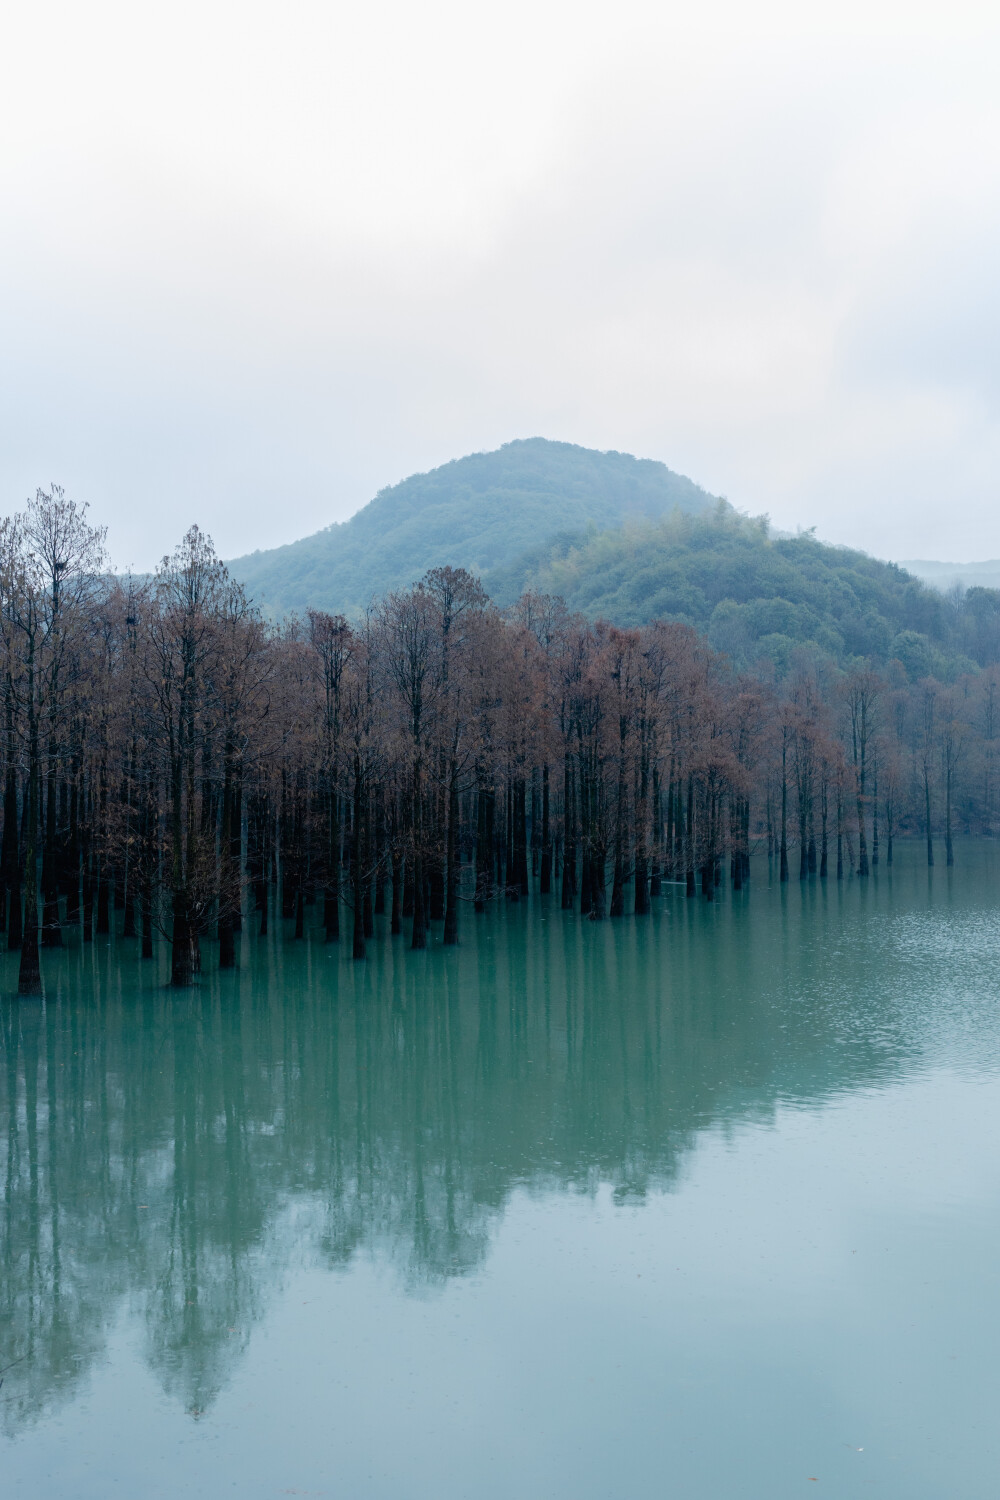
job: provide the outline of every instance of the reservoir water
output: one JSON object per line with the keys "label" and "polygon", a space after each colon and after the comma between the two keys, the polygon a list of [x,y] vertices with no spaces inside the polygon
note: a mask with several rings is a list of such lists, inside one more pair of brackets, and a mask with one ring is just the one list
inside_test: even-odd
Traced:
{"label": "reservoir water", "polygon": [[[961,844],[955,869],[926,870],[921,847],[905,846],[869,880],[777,885],[758,864],[749,891],[708,903],[670,889],[649,918],[592,924],[539,900],[463,917],[462,946],[417,954],[381,933],[364,964],[312,937],[243,938],[240,969],[175,994],[127,942],[71,948],[47,967],[45,1002],[1,1001],[0,1493],[40,1500],[307,1495],[356,1500],[653,1500],[782,1500],[811,1493],[890,1500],[993,1500],[1000,1480],[1000,850]],[[11,995],[15,959],[0,955],[0,988]]]}

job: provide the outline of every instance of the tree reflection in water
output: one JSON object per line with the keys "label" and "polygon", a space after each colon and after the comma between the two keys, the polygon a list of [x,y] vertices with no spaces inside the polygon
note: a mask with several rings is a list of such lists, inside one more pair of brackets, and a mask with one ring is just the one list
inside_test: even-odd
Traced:
{"label": "tree reflection in water", "polygon": [[[817,951],[842,919],[843,892],[761,896],[751,916],[740,900],[712,906],[671,900],[646,924],[584,924],[549,907],[518,907],[472,922],[463,948],[414,954],[385,938],[377,965],[353,965],[332,946],[246,937],[239,972],[207,975],[195,992],[173,993],[138,963],[129,942],[63,957],[45,1001],[4,1001],[2,1103],[5,1129],[0,1365],[21,1359],[5,1376],[3,1422],[13,1432],[77,1390],[121,1319],[144,1330],[145,1355],[163,1388],[193,1413],[209,1407],[289,1269],[307,1262],[345,1268],[359,1253],[389,1260],[415,1291],[471,1272],[488,1256],[491,1230],[513,1189],[592,1191],[603,1181],[631,1200],[669,1186],[698,1132],[719,1121],[767,1117],[781,1098],[811,1099],[894,1071],[908,1049],[889,1007],[871,1044],[855,1023],[867,986],[862,943],[840,950],[836,999]],[[13,955],[2,983],[13,990]]]}

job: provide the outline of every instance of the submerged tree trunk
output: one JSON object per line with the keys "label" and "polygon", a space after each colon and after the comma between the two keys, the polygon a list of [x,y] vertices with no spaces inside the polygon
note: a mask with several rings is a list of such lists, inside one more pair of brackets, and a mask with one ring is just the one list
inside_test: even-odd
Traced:
{"label": "submerged tree trunk", "polygon": [[55,769],[55,745],[49,744],[49,767],[46,777],[45,818],[45,830],[42,849],[42,892],[43,902],[41,942],[44,947],[60,948],[63,944],[59,905],[58,862],[56,831],[56,814],[57,792]]}
{"label": "submerged tree trunk", "polygon": [[351,869],[353,912],[353,930],[352,955],[355,960],[366,959],[367,952],[364,905],[365,901],[364,856],[363,842],[364,832],[364,797],[363,774],[359,755],[355,755],[352,830]]}
{"label": "submerged tree trunk", "polygon": [[171,986],[178,988],[190,987],[199,966],[196,960],[196,947],[198,942],[188,904],[187,892],[183,887],[175,890],[173,900],[173,916],[171,938]]}
{"label": "submerged tree trunk", "polygon": [[26,822],[27,826],[25,855],[24,902],[24,915],[18,981],[18,994],[25,996],[41,993],[41,983],[39,949],[37,844],[38,812],[38,777],[37,754],[33,747],[30,758]]}
{"label": "submerged tree trunk", "polygon": [[495,797],[493,789],[485,784],[484,773],[481,769],[477,778],[476,814],[477,828],[475,851],[475,888],[474,909],[477,914],[484,914],[492,888],[495,866],[494,835]]}
{"label": "submerged tree trunk", "polygon": [[787,845],[787,748],[783,731],[781,774],[780,848],[779,883],[787,883],[789,879],[789,869]]}
{"label": "submerged tree trunk", "polygon": [[458,917],[460,872],[458,860],[458,824],[459,820],[458,767],[454,759],[450,765],[448,800],[448,823],[446,835],[446,902],[443,941],[445,945],[455,945],[458,941]]}
{"label": "submerged tree trunk", "polygon": [[422,950],[427,947],[427,924],[425,912],[424,868],[422,844],[423,829],[422,808],[422,778],[420,757],[416,758],[413,772],[412,817],[413,841],[413,911],[411,949]]}
{"label": "submerged tree trunk", "polygon": [[141,956],[144,960],[153,958],[153,914],[152,893],[150,885],[144,881],[142,888],[140,900],[141,910]]}
{"label": "submerged tree trunk", "polygon": [[225,761],[220,839],[218,915],[219,969],[227,969],[236,967],[235,934],[235,907],[239,898],[234,892],[234,884],[238,892],[238,872],[232,871],[232,823],[234,815],[234,793],[231,754],[227,746]]}
{"label": "submerged tree trunk", "polygon": [[398,848],[394,848],[392,856],[392,900],[390,929],[391,935],[396,936],[401,934],[403,929],[402,925],[403,911],[402,913],[404,879],[403,870],[403,857],[401,852]]}
{"label": "submerged tree trunk", "polygon": [[550,796],[549,767],[547,763],[542,767],[541,812],[541,856],[539,876],[539,892],[543,895],[549,894],[551,889],[552,859],[553,855],[550,822]]}
{"label": "submerged tree trunk", "polygon": [[577,860],[576,810],[575,805],[572,766],[568,751],[564,759],[564,795],[563,800],[564,834],[563,865],[561,887],[561,909],[573,911],[577,892],[576,878]]}

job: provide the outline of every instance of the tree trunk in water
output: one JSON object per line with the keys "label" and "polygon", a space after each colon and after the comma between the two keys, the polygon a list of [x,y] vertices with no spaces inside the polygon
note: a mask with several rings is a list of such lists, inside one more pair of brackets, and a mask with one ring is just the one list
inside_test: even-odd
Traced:
{"label": "tree trunk in water", "polygon": [[863,788],[860,783],[857,801],[857,809],[859,845],[858,873],[860,877],[868,877],[870,871],[864,813],[864,797]]}
{"label": "tree trunk in water", "polygon": [[445,882],[443,869],[435,863],[434,867],[430,870],[428,879],[430,894],[429,908],[430,920],[435,921],[443,920],[445,913]]}
{"label": "tree trunk in water", "polygon": [[689,777],[687,788],[686,824],[685,835],[685,889],[687,898],[695,898],[697,891],[695,861],[695,838],[693,778]]}
{"label": "tree trunk in water", "polygon": [[364,878],[364,834],[363,779],[360,761],[356,756],[354,771],[354,788],[352,830],[352,852],[351,869],[353,908],[353,932],[352,955],[355,960],[366,959],[366,939],[365,916],[366,882]]}
{"label": "tree trunk in water", "polygon": [[592,913],[594,905],[594,883],[593,860],[592,854],[588,846],[584,843],[582,862],[580,912],[581,916],[588,916]]}
{"label": "tree trunk in water", "polygon": [[222,799],[222,810],[219,846],[218,893],[218,920],[219,964],[220,970],[236,967],[233,886],[231,863],[232,859],[232,847],[233,789],[229,747],[227,744]]}
{"label": "tree trunk in water", "polygon": [[184,988],[192,984],[196,965],[194,952],[197,939],[194,933],[185,890],[179,889],[174,892],[171,943],[171,987]]}
{"label": "tree trunk in water", "polygon": [[634,885],[634,914],[645,915],[650,913],[649,872],[648,806],[646,793],[647,773],[644,766],[640,783],[635,834]]}
{"label": "tree trunk in water", "polygon": [[69,801],[69,835],[65,851],[63,865],[63,883],[67,901],[66,922],[75,928],[80,922],[80,881],[79,778],[78,772],[74,777],[71,787]]}
{"label": "tree trunk in water", "polygon": [[339,797],[333,790],[330,794],[328,847],[329,871],[324,898],[324,914],[325,940],[329,942],[338,941],[340,934],[340,889],[339,885],[340,867],[340,816]]}
{"label": "tree trunk in water", "polygon": [[478,915],[485,912],[492,885],[494,865],[493,834],[493,791],[480,781],[477,792],[477,831],[475,853],[475,887],[474,910]]}
{"label": "tree trunk in water", "polygon": [[605,920],[607,913],[606,890],[606,857],[603,849],[599,854],[591,857],[590,862],[591,897],[590,920]]}
{"label": "tree trunk in water", "polygon": [[747,874],[747,859],[745,855],[743,809],[743,800],[738,798],[731,817],[733,855],[733,891],[742,891]]}
{"label": "tree trunk in water", "polygon": [[787,786],[786,763],[786,750],[783,744],[782,753],[781,815],[780,828],[780,848],[779,883],[787,883],[789,879],[789,870],[787,846]]}
{"label": "tree trunk in water", "polygon": [[[663,827],[661,789],[658,772],[654,764],[653,775],[653,831],[649,894],[652,899],[661,896],[661,882],[663,851]],[[667,838],[669,844],[669,828]]]}
{"label": "tree trunk in water", "polygon": [[219,969],[236,968],[235,919],[238,909],[238,882],[233,879],[232,856],[231,821],[233,814],[232,789],[229,768],[227,764],[223,794],[220,848],[218,937],[219,941]]}
{"label": "tree trunk in water", "polygon": [[227,916],[220,916],[218,927],[219,941],[219,969],[227,969],[236,967],[235,938],[232,920]]}
{"label": "tree trunk in water", "polygon": [[242,781],[239,769],[233,772],[231,795],[229,857],[229,877],[231,888],[230,919],[234,934],[242,933],[243,848]]}
{"label": "tree trunk in water", "polygon": [[43,908],[41,944],[45,947],[59,948],[63,946],[63,941],[59,908],[58,890],[53,890],[50,883],[48,891],[43,895]]}
{"label": "tree trunk in water", "polygon": [[515,852],[515,877],[518,882],[520,896],[527,897],[530,892],[530,885],[527,843],[526,788],[524,779],[519,779],[515,788],[514,826]]}
{"label": "tree trunk in water", "polygon": [[137,899],[135,893],[130,887],[127,870],[123,878],[125,898],[122,938],[134,938],[136,934],[136,909]]}
{"label": "tree trunk in water", "polygon": [[561,881],[561,909],[573,911],[577,892],[577,881],[576,877],[578,857],[575,841],[567,837],[563,853],[563,865]]}
{"label": "tree trunk in water", "polygon": [[33,742],[30,749],[27,808],[27,831],[25,843],[24,886],[24,918],[18,984],[18,993],[23,996],[41,993],[38,921],[38,883],[37,854],[39,778],[37,745]]}
{"label": "tree trunk in water", "polygon": [[23,939],[22,891],[19,872],[16,865],[12,877],[9,895],[7,946],[7,951],[20,951]]}
{"label": "tree trunk in water", "polygon": [[613,871],[612,900],[611,898],[610,914],[612,918],[624,916],[624,861],[620,843],[616,843]]}
{"label": "tree trunk in water", "polygon": [[153,955],[152,893],[148,883],[144,882],[141,894],[141,926],[142,930],[141,945],[141,958],[146,959],[152,959]]}
{"label": "tree trunk in water", "polygon": [[421,846],[422,838],[422,792],[420,763],[418,759],[414,769],[413,804],[412,822],[414,841],[413,876],[413,915],[411,949],[422,950],[427,947],[427,926],[425,914],[425,905],[423,853]]}
{"label": "tree trunk in water", "polygon": [[[42,879],[43,909],[41,942],[44,947],[59,947],[63,946],[59,906],[58,865],[56,842],[56,808],[57,792],[54,773],[51,769],[46,778],[46,792],[45,831],[42,854]],[[50,755],[54,752],[50,744]]]}
{"label": "tree trunk in water", "polygon": [[94,884],[92,869],[92,859],[88,859],[83,876],[83,900],[82,909],[83,941],[87,943],[93,941],[93,924],[94,902],[93,894]]}
{"label": "tree trunk in water", "polygon": [[568,753],[564,759],[564,837],[563,866],[561,886],[561,909],[572,911],[577,893],[576,882],[577,849],[576,842],[576,830],[572,770]]}
{"label": "tree trunk in water", "polygon": [[392,858],[392,902],[390,931],[392,936],[400,935],[402,931],[402,922],[403,914],[402,909],[403,881],[403,858],[399,850],[394,850]]}
{"label": "tree trunk in water", "polygon": [[[0,848],[0,878],[8,895],[8,908],[5,912],[5,924],[8,928],[8,950],[20,945],[21,927],[18,834],[18,817],[16,773],[13,767],[14,750],[12,746],[8,749],[9,763],[5,780],[3,833]],[[18,891],[18,909],[16,925],[13,914],[15,885]],[[16,943],[12,945],[11,936],[16,926]],[[8,738],[12,740],[14,731],[10,728]]]}
{"label": "tree trunk in water", "polygon": [[546,763],[542,769],[541,818],[542,825],[541,834],[541,857],[539,877],[539,886],[540,894],[547,895],[551,890],[552,858],[552,849],[550,825],[550,801],[549,768]]}
{"label": "tree trunk in water", "polygon": [[448,823],[446,843],[446,903],[443,941],[445,945],[455,945],[458,941],[458,916],[459,894],[458,834],[459,804],[457,785],[458,779],[458,765],[453,761],[451,765],[448,805]]}
{"label": "tree trunk in water", "polygon": [[880,846],[879,821],[878,772],[878,757],[874,754],[873,759],[872,788],[872,851],[871,860],[872,868],[876,868],[879,864]]}

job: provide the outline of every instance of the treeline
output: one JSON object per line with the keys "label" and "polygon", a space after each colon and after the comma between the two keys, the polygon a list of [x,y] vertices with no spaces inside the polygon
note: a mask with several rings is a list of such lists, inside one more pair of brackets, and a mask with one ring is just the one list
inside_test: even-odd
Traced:
{"label": "treeline", "polygon": [[862,663],[846,673],[808,657],[780,684],[735,672],[687,626],[660,622],[632,630],[584,620],[555,598],[529,593],[501,612],[467,571],[439,567],[408,591],[389,594],[358,623],[317,612],[279,628],[266,626],[196,527],[148,581],[107,575],[102,532],[89,526],[85,511],[54,488],[0,527],[0,645],[3,673],[3,824],[0,839],[0,918],[10,950],[20,950],[19,992],[40,989],[40,949],[117,930],[152,958],[157,932],[170,942],[172,983],[186,986],[200,970],[203,943],[215,942],[221,968],[233,967],[244,922],[263,931],[274,913],[302,938],[310,906],[334,942],[346,913],[354,957],[363,958],[379,915],[420,950],[438,923],[444,944],[458,942],[460,915],[537,891],[592,919],[646,914],[668,880],[710,900],[725,877],[743,889],[754,849],[766,850],[780,879],[866,875],[881,861],[891,865],[896,835],[920,830],[932,862],[938,837],[950,864],[956,830],[992,831],[996,815],[997,673],[992,669],[944,686],[929,678],[913,684],[897,661],[883,675]]}

